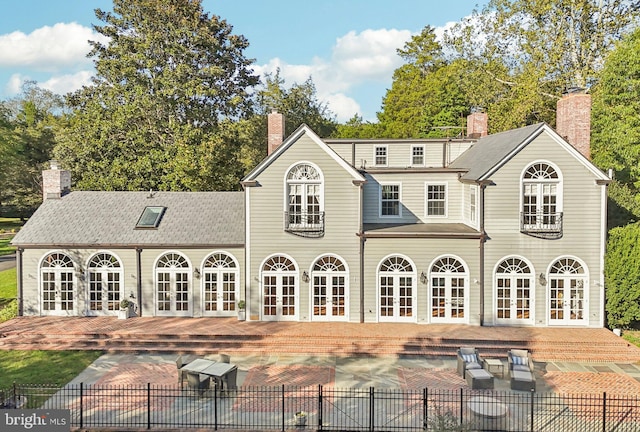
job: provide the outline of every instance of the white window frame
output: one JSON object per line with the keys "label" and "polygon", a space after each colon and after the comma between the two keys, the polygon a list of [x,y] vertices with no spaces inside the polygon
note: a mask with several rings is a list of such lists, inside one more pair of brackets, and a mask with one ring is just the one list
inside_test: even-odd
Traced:
{"label": "white window frame", "polygon": [[[379,204],[378,208],[379,210],[379,218],[402,218],[402,183],[398,182],[388,182],[386,183],[379,183],[379,198],[378,200]],[[383,195],[382,191],[385,186],[398,186],[398,200],[397,198],[398,206],[398,215],[384,215],[382,209],[383,199],[382,195]]]}
{"label": "white window frame", "polygon": [[[424,167],[425,165],[425,146],[423,145],[412,145],[411,148],[411,154],[410,165],[414,167]],[[414,153],[416,149],[420,149],[423,153],[419,156],[423,159],[421,163],[416,163],[415,160],[416,155]]]}
{"label": "white window frame", "polygon": [[[555,214],[563,214],[563,174],[557,165],[546,160],[536,160],[527,164],[522,171],[520,177],[520,197],[519,212],[525,215],[525,184],[535,185],[537,189],[536,198],[536,219],[540,216],[544,217],[548,214],[544,212],[543,194],[542,190],[545,185],[554,185],[556,189],[554,196],[556,200],[555,205]],[[531,167],[538,164],[544,164],[554,169],[558,179],[539,179],[535,180],[525,179],[525,175]],[[533,224],[523,224],[528,226]]]}
{"label": "white window frame", "polygon": [[[387,167],[388,165],[388,146],[386,145],[375,145],[373,151],[373,156],[374,166],[379,167]],[[378,154],[378,149],[384,149],[384,156],[380,155],[380,156]],[[378,157],[379,157],[384,157],[384,163],[378,163]]]}
{"label": "white window frame", "polygon": [[[291,212],[290,192],[292,186],[296,186],[301,187],[302,192],[301,199],[301,215],[308,214],[309,205],[308,201],[310,186],[318,186],[319,213],[321,216],[324,212],[324,175],[321,169],[315,164],[309,161],[303,160],[296,162],[289,166],[285,173],[283,181],[284,185],[283,210],[286,214]],[[289,176],[293,170],[302,165],[307,165],[316,171],[319,179],[290,179]],[[296,224],[288,224],[295,230]],[[283,220],[283,225],[286,225],[286,220]]]}
{"label": "white window frame", "polygon": [[469,192],[468,196],[469,206],[469,215],[468,213],[470,223],[474,226],[477,226],[478,222],[478,195],[479,189],[477,185],[469,185]]}
{"label": "white window frame", "polygon": [[[435,218],[448,218],[448,203],[449,199],[448,186],[448,182],[425,182],[424,197],[425,195],[425,211],[424,209],[426,219]],[[444,200],[442,200],[444,203],[444,214],[440,215],[433,215],[429,214],[429,201],[430,203],[429,194],[429,186],[444,186]],[[433,200],[436,201],[442,201],[440,200]]]}

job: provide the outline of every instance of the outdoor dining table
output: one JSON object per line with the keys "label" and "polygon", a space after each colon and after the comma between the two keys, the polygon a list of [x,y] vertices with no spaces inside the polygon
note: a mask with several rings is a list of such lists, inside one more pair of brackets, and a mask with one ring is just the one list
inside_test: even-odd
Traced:
{"label": "outdoor dining table", "polygon": [[222,391],[224,377],[230,372],[237,368],[237,366],[232,364],[213,361],[214,360],[201,359],[197,359],[181,367],[184,371],[203,374],[214,377],[220,388]]}

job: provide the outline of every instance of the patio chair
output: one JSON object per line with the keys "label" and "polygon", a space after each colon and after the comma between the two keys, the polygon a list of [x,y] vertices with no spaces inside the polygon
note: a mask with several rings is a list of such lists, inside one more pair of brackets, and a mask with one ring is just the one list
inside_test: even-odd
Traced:
{"label": "patio chair", "polygon": [[219,362],[224,363],[230,364],[230,356],[227,354],[221,354],[223,353],[219,354]]}
{"label": "patio chair", "polygon": [[482,359],[478,351],[475,347],[460,347],[457,351],[457,372],[464,378],[466,378],[466,371],[472,369],[482,369]]}
{"label": "patio chair", "polygon": [[187,381],[189,389],[193,390],[198,391],[199,396],[202,396],[210,387],[210,377],[206,375],[197,373],[187,372]]}
{"label": "patio chair", "polygon": [[186,364],[187,364],[183,359],[182,355],[179,355],[176,360],[176,364],[178,373],[178,384],[182,387],[185,379],[187,375],[187,371],[181,369]]}
{"label": "patio chair", "polygon": [[528,350],[514,349],[508,351],[508,360],[510,379],[510,386],[512,390],[535,391],[536,385],[533,362],[529,353]]}

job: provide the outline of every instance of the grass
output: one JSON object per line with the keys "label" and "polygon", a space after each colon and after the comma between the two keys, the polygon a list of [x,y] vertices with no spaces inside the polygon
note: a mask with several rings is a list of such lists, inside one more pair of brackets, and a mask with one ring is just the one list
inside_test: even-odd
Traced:
{"label": "grass", "polygon": [[17,280],[16,267],[6,270],[0,272],[0,299],[12,299],[17,297]]}
{"label": "grass", "polygon": [[31,351],[17,350],[0,351],[0,376],[2,376],[3,387],[14,382],[21,384],[43,384],[62,385],[66,384],[74,378],[95,360],[102,355],[102,351],[51,351],[35,350]]}
{"label": "grass", "polygon": [[640,347],[640,330],[624,330],[623,333],[623,338],[627,341],[639,347]]}
{"label": "grass", "polygon": [[16,248],[10,245],[9,242],[10,242],[12,238],[7,237],[9,238],[1,238],[0,241],[0,255],[7,255],[11,254],[15,252]]}
{"label": "grass", "polygon": [[[23,225],[22,221],[18,218],[8,218],[0,217],[0,234],[10,233],[14,233],[18,231]],[[9,243],[14,235],[9,236],[3,236],[0,239],[0,255],[6,255],[14,253],[16,248],[10,245]]]}

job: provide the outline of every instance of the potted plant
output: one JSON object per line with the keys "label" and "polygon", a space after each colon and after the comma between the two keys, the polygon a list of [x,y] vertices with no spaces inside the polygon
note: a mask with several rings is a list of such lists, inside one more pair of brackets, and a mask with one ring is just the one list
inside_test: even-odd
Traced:
{"label": "potted plant", "polygon": [[131,301],[127,299],[123,299],[120,303],[120,308],[118,312],[118,318],[121,319],[126,319],[130,317],[135,316],[135,312],[134,310],[135,304]]}
{"label": "potted plant", "polygon": [[294,421],[296,426],[306,426],[307,420],[307,413],[303,411],[300,411],[295,413],[294,417]]}
{"label": "potted plant", "polygon": [[240,300],[237,304],[238,308],[238,320],[243,321],[246,319],[246,312],[245,310],[246,304],[244,300]]}

